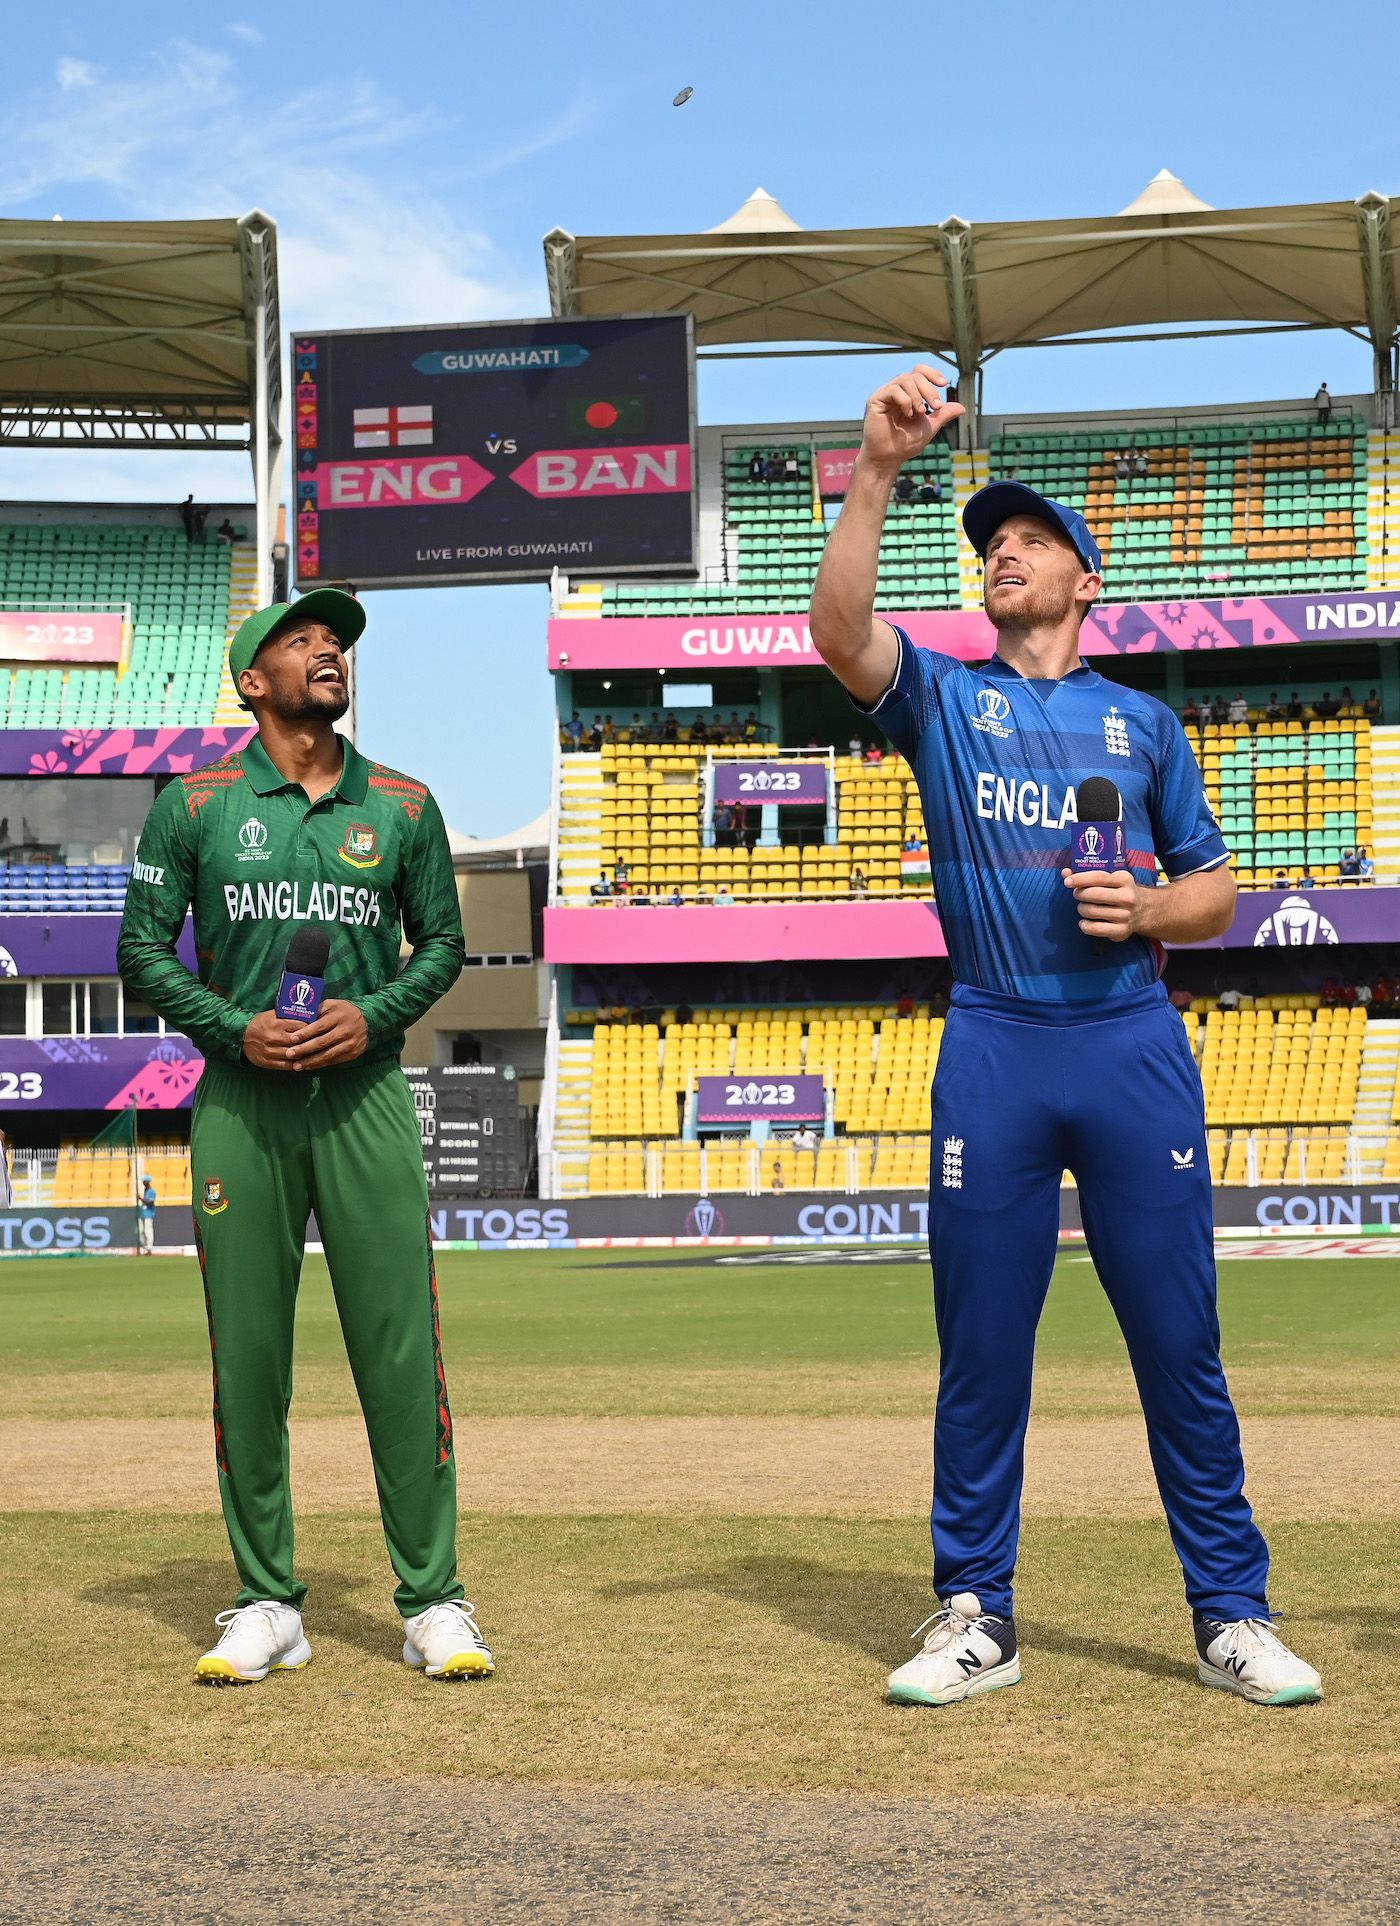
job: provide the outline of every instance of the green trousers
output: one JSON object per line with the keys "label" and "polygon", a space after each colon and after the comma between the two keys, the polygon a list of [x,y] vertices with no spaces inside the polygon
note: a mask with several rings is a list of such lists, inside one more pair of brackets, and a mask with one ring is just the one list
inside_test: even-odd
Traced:
{"label": "green trousers", "polygon": [[238,1605],[268,1599],[300,1606],[307,1588],[295,1579],[287,1417],[291,1399],[294,1314],[309,1212],[315,1212],[369,1441],[399,1610],[406,1617],[464,1593],[456,1575],[456,1484],[450,1414],[440,1351],[437,1294],[421,1148],[411,1093],[395,1061],[346,1065],[320,1077],[207,1064],[196,1090],[192,1122],[192,1200],[213,1355],[215,1443],[222,1507],[241,1584]]}

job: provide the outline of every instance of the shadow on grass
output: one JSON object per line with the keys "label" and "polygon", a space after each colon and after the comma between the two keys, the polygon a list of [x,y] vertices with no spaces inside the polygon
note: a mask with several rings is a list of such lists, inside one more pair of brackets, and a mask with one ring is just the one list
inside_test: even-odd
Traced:
{"label": "shadow on grass", "polygon": [[[773,1555],[758,1555],[664,1578],[630,1580],[605,1588],[603,1598],[659,1598],[684,1593],[706,1595],[776,1615],[793,1630],[886,1664],[901,1663],[910,1655],[914,1614],[936,1609],[932,1596],[919,1603],[918,1582],[906,1569],[859,1570]],[[1017,1619],[1018,1638],[1024,1652],[1037,1650],[1154,1677],[1176,1679],[1193,1655],[1188,1618],[1184,1620],[1182,1654],[1176,1657],[1110,1638],[1079,1635],[1040,1620]]]}
{"label": "shadow on grass", "polygon": [[[196,1651],[206,1650],[216,1637],[215,1614],[232,1606],[237,1581],[228,1560],[186,1558],[169,1561],[114,1585],[110,1580],[81,1594],[85,1602],[119,1606],[144,1613],[173,1630]],[[354,1598],[358,1582],[340,1573],[315,1569],[301,1574],[308,1587],[307,1629],[313,1640],[320,1634],[379,1658],[400,1656],[399,1618],[390,1598],[383,1613],[367,1612]]]}

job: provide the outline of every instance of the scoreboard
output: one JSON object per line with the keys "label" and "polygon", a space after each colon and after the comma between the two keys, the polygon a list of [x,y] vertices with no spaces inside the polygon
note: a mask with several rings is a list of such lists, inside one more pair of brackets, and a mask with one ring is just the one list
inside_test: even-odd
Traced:
{"label": "scoreboard", "polygon": [[416,1110],[430,1195],[445,1197],[502,1195],[522,1190],[526,1181],[528,1162],[515,1073],[510,1066],[455,1065],[444,1067],[405,1067]]}
{"label": "scoreboard", "polygon": [[294,421],[296,578],[300,589],[338,581],[362,588],[550,578],[552,571],[694,573],[696,509],[693,317],[683,314],[298,333],[291,340]]}

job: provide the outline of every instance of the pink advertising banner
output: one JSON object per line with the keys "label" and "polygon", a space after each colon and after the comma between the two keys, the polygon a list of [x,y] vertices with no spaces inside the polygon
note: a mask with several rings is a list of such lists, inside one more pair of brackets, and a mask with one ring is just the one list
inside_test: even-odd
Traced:
{"label": "pink advertising banner", "polygon": [[816,455],[819,490],[822,497],[826,499],[845,496],[859,447],[847,448],[819,450]]}
{"label": "pink advertising banner", "polygon": [[550,963],[625,963],[792,961],[843,958],[943,957],[947,953],[941,926],[930,902],[888,900],[854,904],[795,904],[662,907],[602,906],[547,908],[544,913],[545,958]]}
{"label": "pink advertising banner", "polygon": [[121,660],[124,619],[120,611],[91,612],[72,610],[0,610],[0,661],[43,661],[82,664],[115,665]]}
{"label": "pink advertising banner", "polygon": [[[1196,652],[1268,647],[1357,636],[1400,636],[1400,593],[1359,592],[1337,596],[1300,596],[1097,606],[1082,629],[1081,651],[1087,657],[1156,652]],[[816,665],[820,659],[811,641],[805,613],[581,619],[556,618],[548,624],[548,663],[551,670],[621,669]],[[982,611],[879,611],[907,631],[915,645],[968,661],[983,661],[993,653],[995,634]]]}

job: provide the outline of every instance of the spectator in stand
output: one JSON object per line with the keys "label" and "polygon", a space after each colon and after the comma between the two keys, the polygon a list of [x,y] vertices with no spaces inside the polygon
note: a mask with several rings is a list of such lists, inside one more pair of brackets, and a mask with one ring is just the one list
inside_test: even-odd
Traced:
{"label": "spectator in stand", "polygon": [[903,853],[921,853],[923,849],[923,843],[917,834],[910,832],[906,837],[901,847]]}
{"label": "spectator in stand", "polygon": [[1320,985],[1320,997],[1323,1007],[1333,1008],[1341,1003],[1343,996],[1343,987],[1339,979],[1335,977],[1329,977]]}
{"label": "spectator in stand", "polygon": [[733,906],[736,901],[726,882],[721,882],[715,892],[713,900],[715,906],[722,907]]}
{"label": "spectator in stand", "polygon": [[1374,862],[1366,846],[1358,846],[1356,853],[1358,875],[1361,880],[1370,880],[1374,878],[1375,868]]}
{"label": "spectator in stand", "polygon": [[1276,692],[1271,692],[1265,710],[1265,718],[1269,721],[1276,721],[1284,719],[1285,713],[1285,708]]}
{"label": "spectator in stand", "polygon": [[629,906],[630,894],[628,883],[624,880],[614,882],[613,897],[615,906]]}
{"label": "spectator in stand", "polygon": [[761,727],[757,713],[751,710],[746,717],[743,727],[743,739],[750,742],[757,740],[761,732]]}
{"label": "spectator in stand", "polygon": [[687,1001],[681,1001],[675,1006],[674,1015],[674,1023],[683,1026],[694,1022],[694,1009]]}
{"label": "spectator in stand", "polygon": [[783,456],[783,479],[792,482],[800,481],[800,466],[796,455],[790,451]]}
{"label": "spectator in stand", "polygon": [[1379,721],[1382,711],[1382,706],[1377,690],[1372,687],[1362,705],[1363,714],[1373,722]]}
{"label": "spectator in stand", "polygon": [[734,823],[733,806],[722,801],[716,805],[713,814],[713,821],[717,845],[727,845],[731,843]]}
{"label": "spectator in stand", "polygon": [[1285,891],[1290,887],[1286,871],[1282,869],[1276,869],[1272,882],[1272,887],[1276,890]]}
{"label": "spectator in stand", "polygon": [[695,905],[702,907],[711,906],[712,898],[702,885],[696,888],[695,899]]}
{"label": "spectator in stand", "polygon": [[597,880],[590,887],[590,896],[597,901],[609,899],[613,896],[613,886],[605,871],[601,871]]}
{"label": "spectator in stand", "polygon": [[883,763],[884,757],[883,751],[878,744],[872,743],[865,751],[863,760],[866,765],[878,765]]}
{"label": "spectator in stand", "polygon": [[226,515],[216,531],[216,538],[230,545],[237,539],[237,530]]}
{"label": "spectator in stand", "polygon": [[1355,1003],[1364,1008],[1370,1008],[1374,1000],[1374,993],[1372,987],[1362,980],[1355,985]]}
{"label": "spectator in stand", "polygon": [[1188,1011],[1194,999],[1192,992],[1184,987],[1178,986],[1168,993],[1168,1000],[1171,1005],[1180,1012]]}
{"label": "spectator in stand", "polygon": [[896,1017],[902,1019],[912,1019],[915,1011],[915,1002],[913,997],[906,992],[896,1001]]}
{"label": "spectator in stand", "polygon": [[1219,1008],[1225,1012],[1233,1012],[1239,1009],[1242,998],[1241,993],[1237,987],[1229,986],[1219,994],[1218,1001]]}
{"label": "spectator in stand", "polygon": [[1147,455],[1140,451],[1135,451],[1132,457],[1132,471],[1134,476],[1139,478],[1146,477],[1149,471],[1149,463]]}
{"label": "spectator in stand", "polygon": [[1329,424],[1332,408],[1332,398],[1325,380],[1320,385],[1314,396],[1314,405],[1316,413],[1316,426],[1325,427]]}
{"label": "spectator in stand", "polygon": [[1349,685],[1343,685],[1339,700],[1343,711],[1349,711],[1356,706],[1354,695]]}
{"label": "spectator in stand", "polygon": [[645,732],[645,726],[639,712],[634,712],[629,728],[631,741],[638,742],[643,739]]}
{"label": "spectator in stand", "polygon": [[926,477],[920,481],[915,491],[915,499],[921,504],[926,505],[942,501],[941,484],[937,479]]}
{"label": "spectator in stand", "polygon": [[1389,1015],[1396,1001],[1397,991],[1395,981],[1386,974],[1378,975],[1373,986],[1373,1012],[1379,1015]]}
{"label": "spectator in stand", "polygon": [[601,716],[596,714],[589,730],[590,740],[595,751],[601,749],[603,738],[603,724]]}
{"label": "spectator in stand", "polygon": [[603,732],[602,741],[609,744],[616,742],[616,729],[611,714],[606,714],[603,719]]}
{"label": "spectator in stand", "polygon": [[1125,451],[1121,451],[1114,457],[1114,468],[1115,476],[1119,479],[1129,479],[1133,470],[1130,455]]}
{"label": "spectator in stand", "polygon": [[741,739],[742,731],[738,710],[733,710],[728,724],[725,729],[725,739],[731,741],[737,741]]}
{"label": "spectator in stand", "polygon": [[1299,693],[1295,691],[1291,694],[1286,713],[1288,720],[1293,721],[1301,720],[1303,713],[1303,705]]}
{"label": "spectator in stand", "polygon": [[1188,727],[1199,726],[1203,719],[1202,711],[1192,696],[1188,696],[1184,707],[1181,713],[1181,719],[1184,725]]}
{"label": "spectator in stand", "polygon": [[578,749],[585,729],[577,710],[574,710],[568,722],[564,723],[563,732],[572,748]]}
{"label": "spectator in stand", "polygon": [[1211,700],[1209,708],[1209,721],[1218,726],[1226,724],[1229,719],[1229,706],[1222,695],[1218,695]]}
{"label": "spectator in stand", "polygon": [[1303,875],[1299,877],[1293,887],[1299,890],[1312,890],[1318,886],[1309,868],[1305,867]]}
{"label": "spectator in stand", "polygon": [[670,896],[666,900],[668,906],[684,906],[684,897],[679,884],[673,886]]}
{"label": "spectator in stand", "polygon": [[1241,690],[1230,703],[1228,710],[1228,719],[1231,724],[1241,724],[1247,722],[1249,703]]}
{"label": "spectator in stand", "polygon": [[775,1161],[771,1181],[771,1190],[773,1195],[780,1196],[784,1194],[786,1188],[781,1163]]}
{"label": "spectator in stand", "polygon": [[1357,877],[1359,873],[1359,866],[1357,854],[1352,848],[1344,849],[1340,857],[1339,868],[1340,876],[1344,879],[1349,879]]}
{"label": "spectator in stand", "polygon": [[869,884],[864,872],[860,865],[854,865],[851,873],[850,890],[853,895],[868,895]]}
{"label": "spectator in stand", "polygon": [[906,472],[901,472],[896,479],[894,495],[896,501],[907,504],[914,499],[914,482],[911,476]]}
{"label": "spectator in stand", "polygon": [[636,889],[626,892],[628,903],[634,907],[648,907],[653,906],[651,897],[644,885],[638,885]]}
{"label": "spectator in stand", "polygon": [[848,741],[848,751],[851,757],[860,758],[863,754],[864,745],[859,735],[853,735]]}
{"label": "spectator in stand", "polygon": [[803,1123],[793,1135],[791,1141],[792,1148],[799,1152],[815,1151],[818,1147],[819,1140],[815,1131],[809,1123]]}
{"label": "spectator in stand", "polygon": [[1337,716],[1340,706],[1338,700],[1331,695],[1330,691],[1324,691],[1322,697],[1314,700],[1313,707],[1315,715],[1322,720],[1330,720]]}
{"label": "spectator in stand", "polygon": [[189,542],[193,543],[196,538],[198,512],[191,492],[178,506],[178,513]]}
{"label": "spectator in stand", "polygon": [[768,478],[767,463],[763,455],[756,451],[751,457],[748,471],[750,480],[754,482],[766,482]]}

